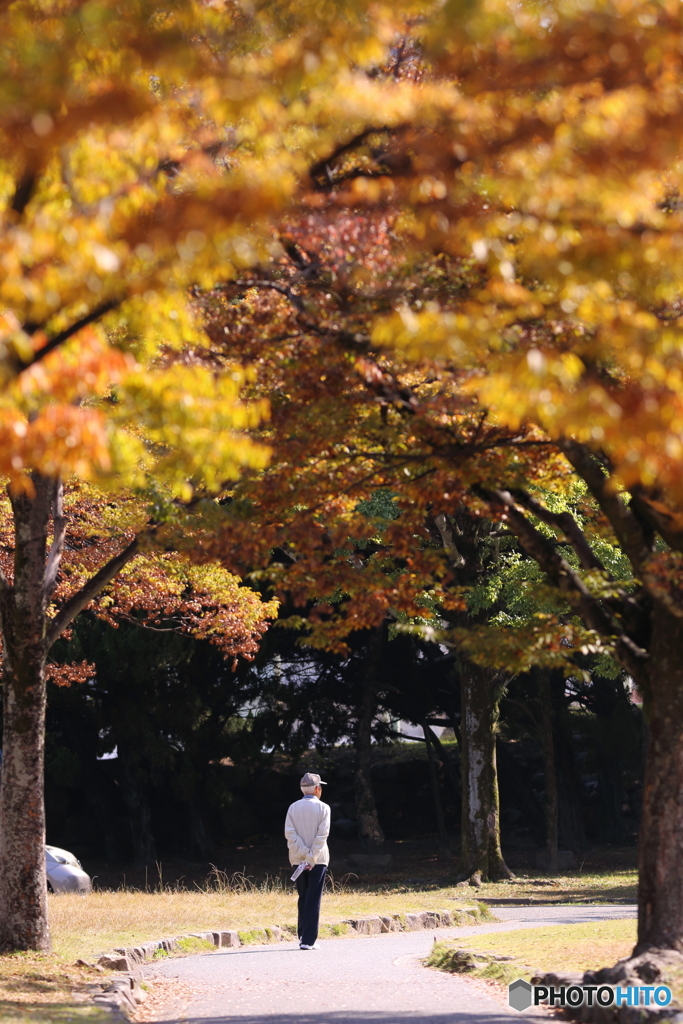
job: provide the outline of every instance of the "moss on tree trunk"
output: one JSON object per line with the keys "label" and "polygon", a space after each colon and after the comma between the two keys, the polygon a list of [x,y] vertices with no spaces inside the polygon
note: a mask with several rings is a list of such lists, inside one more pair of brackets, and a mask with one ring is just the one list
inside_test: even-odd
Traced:
{"label": "moss on tree trunk", "polygon": [[55,481],[33,475],[34,495],[20,494],[12,497],[16,540],[13,585],[3,585],[0,609],[4,645],[3,666],[3,760],[0,790],[0,948],[6,950],[50,949],[50,939],[47,915],[47,887],[45,857],[44,757],[46,691],[45,679],[46,643],[46,596],[45,579],[48,526],[55,489]]}
{"label": "moss on tree trunk", "polygon": [[461,666],[462,733],[461,754],[462,800],[462,826],[460,874],[477,884],[482,881],[513,877],[503,858],[500,837],[500,813],[496,758],[496,725],[502,688],[495,672],[463,659]]}

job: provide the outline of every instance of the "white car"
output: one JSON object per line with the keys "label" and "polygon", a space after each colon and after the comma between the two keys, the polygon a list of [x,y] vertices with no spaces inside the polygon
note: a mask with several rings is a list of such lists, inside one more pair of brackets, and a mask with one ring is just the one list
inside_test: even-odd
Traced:
{"label": "white car", "polygon": [[89,893],[92,887],[90,876],[84,872],[78,859],[70,852],[51,846],[46,846],[46,867],[48,891],[56,893],[75,892],[83,894]]}

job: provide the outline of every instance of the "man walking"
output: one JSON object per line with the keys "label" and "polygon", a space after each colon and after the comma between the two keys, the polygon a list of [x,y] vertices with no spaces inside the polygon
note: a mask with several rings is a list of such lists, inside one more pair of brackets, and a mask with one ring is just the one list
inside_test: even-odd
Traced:
{"label": "man walking", "polygon": [[316,942],[318,934],[321,899],[329,858],[327,839],[330,829],[330,807],[321,801],[323,782],[318,774],[306,773],[302,778],[300,784],[303,796],[288,808],[285,825],[285,835],[288,845],[290,863],[294,866],[303,864],[304,868],[296,879],[298,895],[298,934],[301,950],[319,949]]}

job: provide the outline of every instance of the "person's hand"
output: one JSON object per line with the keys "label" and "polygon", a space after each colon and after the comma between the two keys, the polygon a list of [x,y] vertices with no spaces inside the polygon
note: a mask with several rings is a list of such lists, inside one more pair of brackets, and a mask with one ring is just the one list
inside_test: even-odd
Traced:
{"label": "person's hand", "polygon": [[311,869],[315,864],[315,858],[310,854],[303,858],[307,866],[307,869]]}

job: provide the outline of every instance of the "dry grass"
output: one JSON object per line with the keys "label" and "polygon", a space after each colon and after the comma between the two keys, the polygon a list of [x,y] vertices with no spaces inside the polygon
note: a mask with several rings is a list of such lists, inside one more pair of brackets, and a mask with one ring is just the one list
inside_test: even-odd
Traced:
{"label": "dry grass", "polygon": [[[520,977],[529,980],[537,973],[579,972],[611,965],[630,954],[636,939],[636,920],[618,920],[567,925],[559,925],[472,936],[436,943],[425,962],[429,966],[445,971],[461,973],[506,987],[511,982]],[[468,957],[468,953],[479,954],[479,960]],[[676,979],[671,979],[674,992],[678,988]],[[501,955],[509,959],[501,961],[494,958]]]}
{"label": "dry grass", "polygon": [[524,929],[465,938],[457,942],[458,947],[514,956],[516,963],[530,966],[543,972],[560,971],[582,971],[610,965],[629,954],[635,945],[637,924],[635,919],[628,919],[553,926],[542,928]]}
{"label": "dry grass", "polygon": [[[247,930],[274,924],[294,924],[296,920],[296,893],[293,886],[284,889],[278,882],[266,882],[258,887],[242,877],[227,878],[216,876],[204,890],[186,890],[94,892],[85,898],[75,894],[51,895],[48,899],[54,953],[0,956],[0,1024],[105,1024],[109,1018],[103,1011],[75,1002],[72,993],[85,983],[102,978],[94,968],[74,965],[78,958],[92,963],[99,952],[183,933],[214,928]],[[338,886],[324,897],[322,921],[332,923],[342,919],[380,913],[443,909],[468,908],[461,889],[456,901],[453,890],[435,890],[427,892],[353,890]]]}
{"label": "dry grass", "polygon": [[[200,931],[213,928],[246,930],[269,925],[296,925],[296,893],[293,887],[283,889],[276,886],[234,891],[96,892],[85,898],[75,895],[50,896],[50,919],[55,952],[62,957],[92,959],[97,952],[189,931]],[[469,892],[464,896],[462,890],[442,889],[426,892],[351,890],[342,888],[324,895],[321,922],[332,923],[350,917],[397,912],[463,908],[472,903]]]}
{"label": "dry grass", "polygon": [[[97,952],[189,931],[198,931],[218,927],[222,929],[247,929],[276,924],[281,925],[294,924],[296,919],[296,894],[293,886],[284,886],[276,879],[256,885],[243,876],[226,877],[217,873],[202,890],[162,889],[158,891],[95,891],[87,897],[67,894],[49,896],[49,915],[56,958],[66,963],[79,958],[92,960]],[[635,899],[635,872],[621,871],[604,875],[569,875],[557,878],[520,878],[515,881],[484,885],[479,890],[449,886],[412,889],[402,885],[364,888],[359,885],[336,885],[324,895],[322,921],[327,923],[370,914],[452,908],[470,903],[475,899],[502,898],[559,902],[589,901],[593,903]],[[9,959],[0,958],[0,965]]]}
{"label": "dry grass", "polygon": [[0,1024],[111,1024],[111,1014],[88,1004],[75,1005],[71,999],[66,1002],[52,1002],[35,1005],[6,1001],[0,998]]}
{"label": "dry grass", "polygon": [[54,955],[28,954],[17,954],[0,957],[0,1024],[91,1024],[108,1024],[111,1016],[103,1010],[87,1003],[79,1002],[73,995],[84,983],[101,977],[94,970],[67,965],[62,958]]}
{"label": "dry grass", "polygon": [[565,903],[588,902],[592,904],[609,903],[636,902],[637,890],[637,873],[635,869],[623,869],[609,872],[593,873],[574,872],[559,876],[546,876],[541,874],[530,877],[520,876],[515,880],[484,884],[476,895],[484,899],[528,900],[546,903]]}
{"label": "dry grass", "polygon": [[[85,898],[75,895],[50,895],[49,909],[54,951],[51,955],[27,954],[0,956],[0,1024],[106,1024],[108,1017],[102,1011],[74,1002],[72,994],[83,983],[102,977],[91,968],[74,966],[77,959],[93,962],[100,951],[182,933],[216,928],[245,930],[270,925],[294,925],[296,918],[296,896],[293,886],[283,887],[276,879],[257,885],[238,875],[230,879],[216,874],[203,889],[185,890],[159,887],[160,891],[97,891]],[[635,873],[623,871],[599,875],[570,875],[552,880],[544,878],[521,878],[516,882],[482,886],[481,890],[453,887],[410,888],[399,884],[380,886],[338,885],[324,896],[322,922],[330,924],[347,918],[375,914],[465,908],[478,898],[510,898],[556,902],[628,900],[634,898]],[[569,966],[567,948],[570,932],[560,939],[556,956],[548,935],[560,933],[559,928],[481,937],[481,948],[502,950],[505,944],[522,942],[520,936],[529,935],[532,943],[545,943],[546,957],[536,956],[527,945],[520,961],[541,967],[560,963]],[[585,935],[591,959],[589,967],[614,962],[632,942],[624,938],[620,953],[615,952],[621,939],[607,939],[604,948],[596,945],[596,935]],[[604,924],[632,928],[632,922],[608,922]],[[593,926],[560,926],[567,929]]]}

